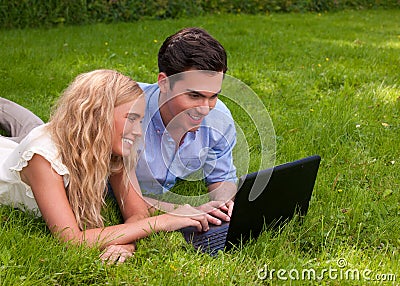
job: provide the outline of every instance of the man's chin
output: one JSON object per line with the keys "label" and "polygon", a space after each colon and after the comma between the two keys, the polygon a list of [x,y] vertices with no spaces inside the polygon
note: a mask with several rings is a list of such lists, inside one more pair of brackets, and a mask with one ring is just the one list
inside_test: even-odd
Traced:
{"label": "man's chin", "polygon": [[196,132],[200,127],[200,125],[196,125],[198,126],[195,126],[188,130],[190,131],[187,132]]}

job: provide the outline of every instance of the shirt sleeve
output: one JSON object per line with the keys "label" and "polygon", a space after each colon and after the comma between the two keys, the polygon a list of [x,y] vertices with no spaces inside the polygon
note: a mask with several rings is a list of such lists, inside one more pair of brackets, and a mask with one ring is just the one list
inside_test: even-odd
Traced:
{"label": "shirt sleeve", "polygon": [[206,175],[206,181],[207,185],[218,182],[227,181],[237,183],[236,168],[233,161],[233,149],[236,143],[236,131],[234,123],[230,113],[224,115],[224,118],[220,118],[219,122],[223,122],[223,132],[221,132],[221,128],[215,128],[210,129],[210,147],[208,151],[208,155],[204,166],[204,170]]}
{"label": "shirt sleeve", "polygon": [[32,130],[8,155],[6,159],[2,162],[0,170],[0,204],[13,205],[13,206],[34,211],[37,215],[41,215],[37,205],[31,187],[21,180],[20,173],[23,168],[27,166],[29,162],[35,154],[41,155],[44,158],[50,163],[52,168],[63,178],[64,186],[69,185],[69,173],[67,168],[61,161],[59,157],[57,148],[55,145],[46,129],[45,124]]}
{"label": "shirt sleeve", "polygon": [[50,163],[52,168],[60,175],[63,176],[64,181],[64,185],[67,186],[69,182],[69,172],[65,165],[61,161],[58,152],[57,148],[55,145],[46,129],[46,125],[43,125],[32,130],[28,135],[18,146],[14,151],[14,155],[10,156],[8,162],[6,162],[10,171],[19,177],[19,173],[23,168],[27,166],[29,162],[35,154],[41,155],[44,158]]}

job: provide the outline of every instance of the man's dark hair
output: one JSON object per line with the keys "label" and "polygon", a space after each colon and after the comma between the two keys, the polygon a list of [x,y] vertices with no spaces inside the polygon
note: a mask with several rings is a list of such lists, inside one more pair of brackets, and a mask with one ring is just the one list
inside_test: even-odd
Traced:
{"label": "man's dark hair", "polygon": [[226,73],[227,69],[227,58],[226,51],[220,43],[204,30],[199,28],[185,28],[170,36],[165,40],[160,49],[158,55],[158,61],[159,71],[165,73],[169,76],[192,69],[201,70],[206,70]]}

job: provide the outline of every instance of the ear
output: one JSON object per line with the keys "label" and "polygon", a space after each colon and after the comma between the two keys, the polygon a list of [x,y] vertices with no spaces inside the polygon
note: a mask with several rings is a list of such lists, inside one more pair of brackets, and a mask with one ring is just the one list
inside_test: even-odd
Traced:
{"label": "ear", "polygon": [[160,72],[158,75],[158,84],[161,93],[166,94],[169,88],[169,81],[168,77],[164,72]]}

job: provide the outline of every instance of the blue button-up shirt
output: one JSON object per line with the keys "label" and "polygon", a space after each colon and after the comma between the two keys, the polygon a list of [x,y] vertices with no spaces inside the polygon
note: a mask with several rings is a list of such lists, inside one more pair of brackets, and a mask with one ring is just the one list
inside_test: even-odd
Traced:
{"label": "blue button-up shirt", "polygon": [[146,109],[142,125],[143,131],[143,141],[139,149],[139,155],[136,173],[142,192],[147,193],[160,194],[169,190],[175,183],[177,179],[194,180],[204,179],[207,185],[217,182],[227,181],[236,182],[236,169],[233,164],[232,151],[236,141],[236,131],[233,119],[229,110],[222,101],[218,100],[215,106],[204,119],[197,131],[187,133],[182,143],[176,151],[176,142],[168,133],[161,118],[158,104],[160,91],[157,84],[149,84],[139,83],[146,95]]}

